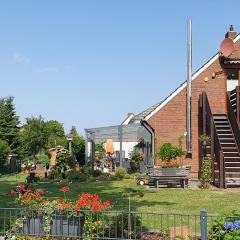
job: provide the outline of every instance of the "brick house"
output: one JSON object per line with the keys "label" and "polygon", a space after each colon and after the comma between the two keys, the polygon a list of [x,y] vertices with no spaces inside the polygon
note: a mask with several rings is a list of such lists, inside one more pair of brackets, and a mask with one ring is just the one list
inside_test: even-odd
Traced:
{"label": "brick house", "polygon": [[[184,165],[191,165],[191,172],[190,174],[192,178],[198,178],[199,174],[202,155],[201,146],[199,142],[199,135],[204,134],[211,135],[211,153],[213,158],[215,158],[214,167],[214,180],[215,184],[221,187],[225,187],[228,185],[240,185],[240,158],[239,151],[240,147],[239,118],[239,105],[240,105],[238,89],[239,81],[240,57],[240,37],[231,26],[225,37],[233,40],[234,48],[230,55],[224,57],[220,51],[211,58],[200,68],[192,75],[191,117],[192,153],[187,155],[184,161]],[[178,138],[186,134],[187,110],[187,98],[186,96],[187,82],[184,82],[165,99],[136,115],[130,113],[122,124],[123,126],[145,122],[153,129],[154,135],[154,139],[152,143],[152,153],[156,152],[163,143],[169,142],[175,145],[178,145]],[[160,164],[155,159],[154,165]],[[182,145],[186,148],[186,142]]]}

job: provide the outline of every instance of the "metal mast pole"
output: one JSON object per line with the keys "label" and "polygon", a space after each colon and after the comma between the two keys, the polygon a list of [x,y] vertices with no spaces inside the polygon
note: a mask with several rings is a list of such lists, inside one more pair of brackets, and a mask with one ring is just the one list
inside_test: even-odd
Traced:
{"label": "metal mast pole", "polygon": [[187,47],[188,54],[187,61],[187,151],[188,153],[192,153],[192,143],[191,124],[191,89],[192,71],[192,24],[191,20],[188,20],[188,28]]}

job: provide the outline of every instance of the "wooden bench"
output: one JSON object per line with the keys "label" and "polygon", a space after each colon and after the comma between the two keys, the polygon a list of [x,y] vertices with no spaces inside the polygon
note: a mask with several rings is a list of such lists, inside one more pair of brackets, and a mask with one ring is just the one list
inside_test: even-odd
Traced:
{"label": "wooden bench", "polygon": [[157,188],[162,185],[167,185],[168,187],[172,185],[179,185],[183,188],[186,188],[188,185],[188,176],[189,170],[185,168],[153,168],[151,169],[150,169],[148,174],[150,177],[151,178],[155,180],[155,187]]}

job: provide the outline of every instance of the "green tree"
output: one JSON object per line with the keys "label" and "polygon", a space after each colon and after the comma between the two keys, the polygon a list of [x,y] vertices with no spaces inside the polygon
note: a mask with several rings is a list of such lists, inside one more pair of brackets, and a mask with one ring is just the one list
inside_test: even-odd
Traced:
{"label": "green tree", "polygon": [[173,145],[170,143],[164,143],[161,147],[157,155],[161,160],[164,164],[166,166],[173,167],[177,167],[178,165],[176,161],[172,166],[169,166],[169,165],[171,162],[171,160],[176,160],[178,156],[179,157],[181,158],[184,154],[185,156],[185,151],[182,150],[181,143],[179,148]]}
{"label": "green tree", "polygon": [[26,123],[22,128],[21,133],[25,154],[28,156],[33,156],[35,159],[36,154],[43,152],[47,149],[48,137],[48,135],[46,125],[42,117],[40,116],[37,118],[33,117],[29,118],[26,119]]}
{"label": "green tree", "polygon": [[55,120],[50,120],[45,122],[46,126],[46,129],[48,137],[48,144],[47,142],[48,148],[54,147],[58,145],[60,145],[66,147],[67,147],[67,141],[64,130],[63,124],[62,124]]}
{"label": "green tree", "polygon": [[0,101],[0,139],[8,143],[12,153],[16,153],[18,154],[20,150],[19,127],[19,116],[16,115],[14,103],[13,104],[14,98],[12,97],[8,97],[4,98],[1,98]]}
{"label": "green tree", "polygon": [[11,150],[9,146],[6,141],[0,140],[0,170],[4,169],[3,166],[6,163],[7,157]]}
{"label": "green tree", "polygon": [[85,141],[84,137],[79,134],[78,133],[75,127],[73,126],[70,132],[71,132],[72,138],[72,149],[74,156],[75,154],[76,159],[79,163],[80,165],[84,165],[85,161]]}

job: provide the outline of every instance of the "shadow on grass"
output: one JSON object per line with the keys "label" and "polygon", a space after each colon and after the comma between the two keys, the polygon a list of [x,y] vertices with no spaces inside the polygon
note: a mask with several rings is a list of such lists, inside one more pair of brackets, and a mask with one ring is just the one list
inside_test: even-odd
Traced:
{"label": "shadow on grass", "polygon": [[[126,196],[122,195],[125,194],[131,193],[131,211],[136,211],[140,207],[153,207],[157,205],[164,205],[168,206],[176,204],[175,202],[168,201],[145,200],[144,195],[150,192],[146,188],[138,186],[134,180],[103,180],[101,181],[94,181],[70,185],[71,191],[66,195],[71,200],[75,200],[79,194],[84,193],[94,193],[99,194],[101,199],[105,200],[109,200],[113,206],[113,210],[125,211],[129,210],[128,209],[129,200],[127,194]],[[13,179],[5,181],[0,181],[0,208],[9,207],[20,207],[15,202],[13,197],[6,195],[13,186],[17,185],[17,182]],[[62,193],[58,190],[65,184],[53,183],[42,183],[40,184],[35,184],[35,187],[40,188],[46,189],[49,193],[49,197],[52,198],[63,197]]]}

